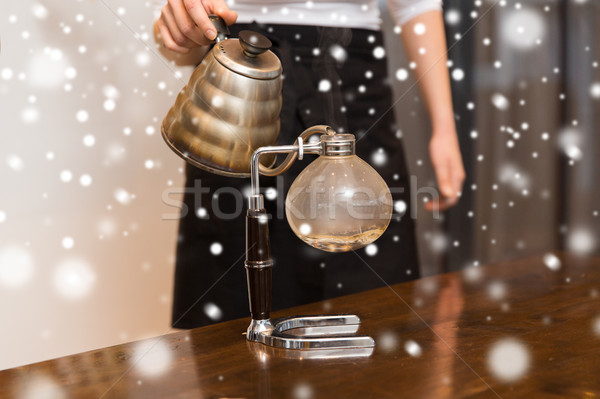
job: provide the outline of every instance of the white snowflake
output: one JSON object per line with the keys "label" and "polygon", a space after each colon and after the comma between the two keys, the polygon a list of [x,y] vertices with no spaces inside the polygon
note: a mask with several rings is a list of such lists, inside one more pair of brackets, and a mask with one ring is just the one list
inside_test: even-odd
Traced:
{"label": "white snowflake", "polygon": [[62,243],[63,248],[68,249],[72,249],[74,246],[74,239],[71,237],[68,236],[63,238]]}
{"label": "white snowflake", "polygon": [[450,25],[457,25],[461,20],[461,16],[460,12],[456,9],[449,9],[446,11],[445,18],[446,22]]}
{"label": "white snowflake", "polygon": [[67,183],[71,181],[73,177],[73,175],[71,171],[69,170],[62,170],[60,174],[60,180],[65,183]]}
{"label": "white snowflake", "polygon": [[501,35],[505,42],[516,49],[525,51],[531,49],[536,45],[536,41],[544,38],[546,34],[546,23],[542,15],[536,10],[532,8],[524,8],[517,11],[509,11],[505,18],[501,27]]}
{"label": "white snowflake", "polygon": [[567,239],[567,246],[569,250],[577,254],[582,255],[590,254],[595,250],[596,246],[596,239],[594,234],[588,229],[584,227],[574,227],[569,233]]}
{"label": "white snowflake", "polygon": [[378,149],[372,153],[371,157],[371,161],[373,165],[378,166],[378,167],[383,166],[387,163],[388,159],[388,156],[386,152],[383,148]]}
{"label": "white snowflake", "polygon": [[373,49],[373,54],[374,58],[379,59],[381,59],[385,57],[386,53],[384,48],[380,46],[378,46]]}
{"label": "white snowflake", "polygon": [[110,112],[114,111],[116,107],[116,103],[115,101],[111,99],[108,99],[104,101],[103,106],[105,110],[105,111]]}
{"label": "white snowflake", "polygon": [[402,200],[399,200],[394,202],[394,209],[398,214],[402,215],[406,212],[407,208],[407,206],[406,202]]}
{"label": "white snowflake", "polygon": [[215,242],[211,244],[210,249],[211,254],[215,255],[216,256],[220,255],[223,251],[223,246],[219,242]]}
{"label": "white snowflake", "polygon": [[555,271],[559,270],[561,267],[561,262],[559,258],[555,255],[550,253],[545,255],[544,256],[543,261],[544,263],[550,270]]}
{"label": "white snowflake", "polygon": [[329,80],[325,79],[324,79],[320,81],[318,85],[318,90],[321,92],[326,92],[330,91],[331,87],[331,83]]}
{"label": "white snowflake", "polygon": [[196,212],[196,215],[197,217],[202,219],[207,217],[208,214],[206,208],[202,207],[199,207]]}
{"label": "white snowflake", "polygon": [[66,78],[71,80],[76,78],[75,77],[77,76],[77,70],[73,67],[72,66],[66,68],[64,73]]}
{"label": "white snowflake", "polygon": [[496,301],[500,301],[506,297],[507,290],[506,286],[503,282],[499,281],[494,281],[488,285],[488,294],[491,299]]}
{"label": "white snowflake", "polygon": [[273,187],[268,187],[265,191],[265,198],[272,201],[276,199],[277,197],[277,190]]}
{"label": "white snowflake", "polygon": [[21,246],[11,245],[1,248],[0,249],[0,285],[10,288],[17,288],[22,286],[29,282],[33,276],[34,272],[34,262],[32,254]]}
{"label": "white snowflake", "polygon": [[366,255],[371,256],[375,256],[378,252],[378,248],[376,244],[372,243],[373,244],[370,244],[365,247],[365,251]]}
{"label": "white snowflake", "polygon": [[595,99],[600,99],[600,82],[595,82],[591,84],[590,89],[590,95]]}
{"label": "white snowflake", "polygon": [[123,205],[127,205],[131,203],[132,199],[132,195],[126,190],[122,188],[119,188],[114,191],[113,195],[116,201]]}
{"label": "white snowflake", "polygon": [[311,386],[306,383],[300,383],[294,387],[293,394],[294,399],[308,399],[313,398],[313,390]]}
{"label": "white snowflake", "polygon": [[492,95],[491,100],[493,105],[497,108],[501,110],[506,110],[509,108],[510,104],[509,100],[503,95],[499,93],[497,93]]}
{"label": "white snowflake", "polygon": [[401,81],[405,81],[408,77],[408,72],[406,69],[402,68],[401,68],[397,70],[395,75],[397,80]]}
{"label": "white snowflake", "polygon": [[455,81],[459,81],[463,80],[464,76],[464,72],[462,69],[456,68],[452,71],[452,77]]}
{"label": "white snowflake", "polygon": [[49,13],[48,9],[42,4],[36,2],[32,5],[31,10],[31,11],[35,18],[42,20],[44,20],[48,17]]}
{"label": "white snowflake", "polygon": [[82,187],[89,187],[92,183],[92,177],[88,174],[83,174],[82,176],[81,174],[79,181]]}
{"label": "white snowflake", "polygon": [[66,399],[68,395],[63,388],[61,388],[55,380],[45,375],[33,375],[31,379],[25,386],[19,396],[19,399]]}
{"label": "white snowflake", "polygon": [[68,67],[68,60],[63,55],[62,50],[49,47],[45,47],[42,53],[37,52],[30,58],[28,66],[27,82],[34,87],[42,89],[53,89],[63,85],[66,78],[65,71]]}
{"label": "white snowflake", "polygon": [[222,310],[215,304],[211,302],[209,302],[204,305],[204,312],[211,320],[216,321],[220,321],[223,316]]}
{"label": "white snowflake", "polygon": [[135,57],[135,60],[138,66],[144,67],[149,65],[150,61],[150,55],[145,51],[139,51]]}
{"label": "white snowflake", "polygon": [[592,322],[592,329],[593,333],[597,336],[600,336],[600,316],[597,316]]}
{"label": "white snowflake", "polygon": [[312,230],[311,225],[307,223],[303,223],[299,226],[299,230],[301,235],[306,236],[310,234]]}
{"label": "white snowflake", "polygon": [[114,219],[110,218],[105,218],[100,220],[97,224],[97,230],[101,237],[110,237],[114,235],[116,233],[117,229],[117,223]]}
{"label": "white snowflake", "polygon": [[518,340],[513,338],[505,338],[496,342],[491,346],[487,356],[487,366],[494,377],[504,382],[514,382],[520,380],[526,374],[530,367],[531,359],[530,353],[526,346]]}
{"label": "white snowflake", "polygon": [[87,147],[93,147],[96,141],[95,137],[91,134],[88,134],[83,137],[83,144]]}
{"label": "white snowflake", "polygon": [[120,94],[119,90],[114,86],[109,84],[103,86],[102,91],[104,95],[107,99],[110,99],[115,100],[119,98]]}
{"label": "white snowflake", "polygon": [[337,61],[340,62],[344,62],[347,58],[347,53],[345,49],[341,46],[337,44],[335,44],[330,47],[329,52],[332,57]]}
{"label": "white snowflake", "polygon": [[85,110],[78,110],[76,114],[76,120],[81,123],[84,123],[88,121],[89,117],[89,113]]}
{"label": "white snowflake", "polygon": [[416,23],[413,28],[414,32],[418,35],[423,35],[426,31],[426,26],[422,23],[418,22],[420,23]]}
{"label": "white snowflake", "polygon": [[96,276],[91,265],[85,260],[78,258],[71,258],[62,261],[58,266],[54,274],[54,286],[59,295],[70,300],[78,300],[82,299],[90,294],[96,281]]}
{"label": "white snowflake", "polygon": [[24,166],[24,162],[23,161],[18,155],[12,154],[7,156],[6,161],[7,166],[11,169],[15,171],[19,171],[23,170]]}
{"label": "white snowflake", "polygon": [[137,373],[149,378],[155,378],[161,376],[169,370],[173,360],[173,350],[163,341],[161,337],[160,337],[137,342],[134,347],[133,354],[129,361]]}
{"label": "white snowflake", "polygon": [[5,80],[11,80],[13,76],[13,70],[7,67],[5,68],[3,68],[0,74],[1,77]]}
{"label": "white snowflake", "polygon": [[211,101],[211,105],[216,108],[220,108],[224,105],[225,101],[223,97],[218,95],[216,95],[212,97]]}
{"label": "white snowflake", "polygon": [[476,283],[476,282],[480,281],[483,276],[483,272],[481,267],[475,265],[467,267],[463,270],[463,274],[466,281],[472,283]]}
{"label": "white snowflake", "polygon": [[397,349],[398,343],[398,338],[395,333],[387,331],[381,334],[376,341],[377,347],[381,349],[385,352],[388,353],[393,351]]}
{"label": "white snowflake", "polygon": [[430,249],[431,247],[432,252],[437,253],[441,253],[445,251],[448,247],[448,237],[444,234],[440,232],[436,232],[432,234],[431,235],[429,241]]}
{"label": "white snowflake", "polygon": [[407,340],[404,345],[405,350],[410,356],[415,357],[420,357],[422,354],[422,349],[420,345],[416,342],[412,340]]}

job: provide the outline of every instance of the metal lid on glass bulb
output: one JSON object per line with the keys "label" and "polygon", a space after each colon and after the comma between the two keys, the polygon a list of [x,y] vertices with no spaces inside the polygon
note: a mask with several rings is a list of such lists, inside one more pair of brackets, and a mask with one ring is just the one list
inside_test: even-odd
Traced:
{"label": "metal lid on glass bulb", "polygon": [[351,134],[337,134],[333,134],[321,135],[320,140],[322,147],[322,155],[327,156],[347,156],[355,154],[355,136]]}

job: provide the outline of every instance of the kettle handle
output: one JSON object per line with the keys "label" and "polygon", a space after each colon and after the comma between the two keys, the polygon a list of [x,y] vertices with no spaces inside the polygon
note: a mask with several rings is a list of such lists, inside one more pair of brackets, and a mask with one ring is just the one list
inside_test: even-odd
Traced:
{"label": "kettle handle", "polygon": [[[298,157],[298,152],[290,152],[286,157],[282,163],[276,167],[272,168],[267,167],[259,163],[259,173],[264,176],[276,176],[281,174],[287,171]],[[330,135],[335,133],[333,129],[326,125],[315,125],[304,130],[299,136],[304,141],[308,141],[309,137],[313,135],[318,134],[322,135],[325,134]]]}
{"label": "kettle handle", "polygon": [[225,22],[221,17],[217,15],[212,14],[208,16],[210,20],[214,26],[217,32],[217,37],[216,35],[215,42],[217,43],[230,37],[230,32]]}

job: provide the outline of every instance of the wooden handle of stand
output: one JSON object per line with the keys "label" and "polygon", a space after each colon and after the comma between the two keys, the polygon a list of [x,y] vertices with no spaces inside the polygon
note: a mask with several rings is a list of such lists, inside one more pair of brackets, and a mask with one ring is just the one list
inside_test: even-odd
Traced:
{"label": "wooden handle of stand", "polygon": [[246,222],[246,260],[245,265],[247,273],[248,292],[251,315],[253,320],[260,320],[269,319],[270,315],[272,299],[272,274],[273,262],[271,258],[268,225],[268,216],[265,210],[248,210]]}
{"label": "wooden handle of stand", "polygon": [[254,268],[247,268],[248,289],[251,315],[252,319],[257,320],[262,320],[269,319],[270,315],[272,298],[272,267],[258,269]]}

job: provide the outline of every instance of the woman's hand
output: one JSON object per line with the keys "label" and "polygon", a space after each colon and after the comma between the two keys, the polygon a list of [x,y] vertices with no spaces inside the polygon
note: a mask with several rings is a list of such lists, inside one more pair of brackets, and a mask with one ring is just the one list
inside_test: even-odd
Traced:
{"label": "woman's hand", "polygon": [[[463,183],[465,179],[465,173],[456,131],[453,123],[450,128],[444,129],[435,129],[429,144],[429,149],[431,161],[435,172],[440,193],[439,210],[444,210],[454,205],[458,200],[462,190]],[[425,208],[430,211],[435,210],[436,205],[435,201],[430,201],[425,204]]]}
{"label": "woman's hand", "polygon": [[224,0],[168,0],[167,4],[162,8],[160,17],[155,23],[155,35],[159,44],[162,42],[163,46],[167,49],[180,54],[188,54],[190,50],[210,44],[218,36],[215,28],[209,18],[209,14],[216,14],[223,18],[227,25],[233,24],[237,18],[237,13],[230,10]]}

